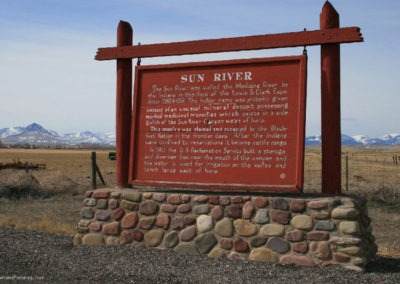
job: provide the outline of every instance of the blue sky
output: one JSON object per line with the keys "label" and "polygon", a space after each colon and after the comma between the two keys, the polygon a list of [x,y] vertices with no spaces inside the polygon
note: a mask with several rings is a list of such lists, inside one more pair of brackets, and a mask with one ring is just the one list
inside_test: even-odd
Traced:
{"label": "blue sky", "polygon": [[[319,29],[319,15],[325,0],[283,0],[279,1],[259,0],[170,0],[84,0],[0,0],[0,127],[21,126],[36,122],[47,128],[63,133],[88,130],[99,132],[115,131],[115,61],[95,61],[94,56],[98,47],[115,46],[117,25],[121,19],[130,22],[134,31],[134,43],[152,43],[243,36]],[[339,13],[342,27],[360,26],[365,42],[341,45],[341,72],[342,83],[341,92],[342,132],[351,135],[363,134],[379,137],[387,133],[399,133],[400,103],[399,83],[400,79],[400,0],[367,0],[363,1],[333,0],[330,1]],[[307,135],[320,134],[320,47],[308,47],[309,61],[307,107]],[[292,55],[301,54],[303,48],[291,48],[248,52],[143,59],[141,64],[146,64]]]}

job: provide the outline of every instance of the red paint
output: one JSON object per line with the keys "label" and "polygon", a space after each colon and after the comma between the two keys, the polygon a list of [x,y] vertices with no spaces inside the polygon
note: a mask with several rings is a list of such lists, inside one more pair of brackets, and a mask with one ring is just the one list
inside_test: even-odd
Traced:
{"label": "red paint", "polygon": [[360,28],[356,27],[347,27],[341,28],[325,30],[307,31],[251,36],[219,39],[211,39],[191,41],[167,43],[162,43],[132,46],[116,47],[99,48],[95,58],[97,60],[108,60],[120,58],[127,58],[150,57],[179,55],[209,53],[248,50],[268,49],[275,48],[305,46],[320,45],[326,43],[340,43],[363,42],[360,32]]}
{"label": "red paint", "polygon": [[[321,44],[321,125],[322,147],[322,192],[330,194],[341,194],[341,126],[340,103],[340,45],[336,43]],[[327,1],[323,7],[320,18],[320,27],[322,31],[339,27],[339,15],[331,4]]]}
{"label": "red paint", "polygon": [[145,66],[136,67],[132,138],[131,161],[131,181],[132,185],[253,190],[297,191],[302,189],[303,183],[304,134],[305,122],[306,56],[294,56],[290,57],[167,65]]}
{"label": "red paint", "polygon": [[[192,67],[188,65],[177,65],[142,68],[136,72],[136,82],[144,79],[141,85],[136,84],[135,91],[133,117],[136,121],[131,125],[132,58],[209,53],[316,45],[321,45],[322,145],[322,181],[324,193],[337,194],[341,192],[340,133],[340,43],[363,42],[359,27],[339,28],[339,15],[327,0],[321,13],[320,22],[321,30],[229,38],[142,45],[132,46],[132,30],[129,23],[121,22],[118,28],[118,40],[117,47],[99,48],[95,60],[104,60],[117,59],[117,149],[116,186],[125,187],[130,183],[163,186],[180,186],[193,188],[232,189],[256,190],[261,189],[290,191],[302,188],[303,176],[304,111],[305,105],[297,101],[300,112],[296,115],[290,114],[291,119],[271,122],[287,124],[292,129],[297,122],[297,130],[289,134],[288,144],[295,145],[288,148],[287,160],[295,157],[295,165],[288,168],[283,182],[276,177],[276,173],[258,170],[250,171],[236,168],[229,161],[228,170],[218,168],[218,176],[222,175],[222,179],[213,177],[209,179],[204,173],[195,174],[191,173],[178,175],[169,173],[157,173],[151,176],[149,168],[144,173],[143,168],[145,162],[142,153],[150,151],[150,147],[143,138],[149,126],[142,123],[145,119],[146,98],[138,99],[138,92],[144,97],[150,93],[148,80],[159,80],[172,85],[174,73],[184,70],[188,76],[180,77],[180,83],[204,84],[202,75],[193,68],[198,68],[204,71],[204,75],[210,75],[214,68],[227,74],[219,76],[221,80],[246,77],[245,73],[239,74],[226,72],[238,72],[230,68],[234,65],[239,69],[243,66],[253,68],[259,67],[258,63],[240,62],[221,63],[217,66],[200,62]],[[232,134],[248,135],[250,125],[242,123],[244,117],[240,116],[237,131],[225,131],[227,136],[224,141],[232,140]],[[301,80],[298,84],[300,94],[305,93],[305,60],[300,60]],[[278,64],[277,74],[267,71],[266,75],[290,75],[292,71],[287,72],[285,64]],[[173,130],[180,135],[185,132],[183,124]],[[215,135],[208,138],[201,138],[206,142],[218,139]],[[178,168],[196,170],[188,164]],[[173,112],[178,115],[186,115],[180,109]],[[164,138],[160,138],[161,148],[165,146]],[[171,100],[169,104],[174,106],[180,102]],[[219,110],[215,110],[216,117],[223,115]],[[222,102],[226,105],[234,107],[235,103]],[[218,132],[211,128],[209,133],[213,135]],[[246,158],[252,158],[253,153],[249,153]],[[131,148],[127,145],[131,136]],[[192,141],[191,135],[185,142]],[[203,108],[203,104],[193,104]],[[290,103],[290,108],[297,104]],[[254,151],[263,150],[256,147]],[[300,96],[299,101],[305,98]],[[190,159],[195,159],[193,154]],[[297,135],[292,134],[297,131]]]}
{"label": "red paint", "polygon": [[[117,79],[116,102],[116,182],[116,186],[121,187],[128,187],[129,163],[130,136],[132,103],[132,59],[117,59]],[[117,46],[126,46],[132,45],[132,29],[129,23],[121,21],[118,26],[117,37]]]}

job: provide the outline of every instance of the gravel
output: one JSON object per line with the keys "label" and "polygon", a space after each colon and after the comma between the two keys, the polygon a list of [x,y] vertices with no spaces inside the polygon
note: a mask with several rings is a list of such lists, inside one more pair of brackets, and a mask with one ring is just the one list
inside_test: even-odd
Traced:
{"label": "gravel", "polygon": [[18,230],[0,227],[0,283],[7,282],[17,282],[25,280],[43,283],[77,282],[90,283],[94,282],[107,283],[354,283],[400,283],[400,259],[388,258],[380,258],[368,266],[367,272],[361,273],[337,267],[309,268],[224,259],[212,259],[205,256],[176,254],[172,251],[141,248],[135,248],[131,246],[74,246],[71,236],[60,235],[42,232]]}

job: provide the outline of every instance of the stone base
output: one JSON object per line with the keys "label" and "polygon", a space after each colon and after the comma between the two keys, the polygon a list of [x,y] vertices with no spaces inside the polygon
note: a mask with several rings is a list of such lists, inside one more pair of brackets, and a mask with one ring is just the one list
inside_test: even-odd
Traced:
{"label": "stone base", "polygon": [[275,194],[253,195],[194,194],[176,193],[144,192],[130,189],[102,189],[86,192],[81,212],[74,243],[86,245],[114,244],[128,244],[140,247],[153,247],[161,249],[172,249],[179,253],[206,254],[210,257],[226,257],[234,259],[261,261],[271,263],[294,264],[308,266],[323,265],[338,265],[351,269],[362,271],[368,262],[374,259],[377,251],[367,211],[366,201],[360,198],[344,196],[327,197],[304,195],[284,195],[280,196]]}

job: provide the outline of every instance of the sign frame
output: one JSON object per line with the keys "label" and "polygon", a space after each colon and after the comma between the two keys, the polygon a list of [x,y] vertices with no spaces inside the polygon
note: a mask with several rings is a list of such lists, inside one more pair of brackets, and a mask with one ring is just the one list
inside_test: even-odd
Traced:
{"label": "sign frame", "polygon": [[[144,189],[159,190],[165,191],[179,188],[183,190],[199,191],[203,190],[212,191],[238,191],[245,192],[249,191],[270,192],[300,192],[303,190],[304,172],[304,148],[305,128],[307,80],[307,56],[305,55],[279,57],[243,59],[215,61],[166,64],[158,65],[136,66],[133,102],[131,138],[131,144],[129,162],[129,183],[133,186]],[[205,70],[218,71],[218,68],[229,68],[235,66],[253,66],[284,65],[289,62],[298,64],[298,75],[296,88],[298,93],[296,93],[298,107],[296,116],[290,119],[296,119],[296,135],[295,139],[290,146],[295,148],[295,161],[293,181],[289,184],[254,183],[240,183],[227,181],[221,182],[194,181],[186,180],[185,181],[173,179],[142,179],[138,173],[138,169],[143,165],[138,164],[141,149],[138,130],[142,121],[140,114],[144,94],[141,93],[143,76],[146,76],[146,72],[167,72],[170,70]]]}

